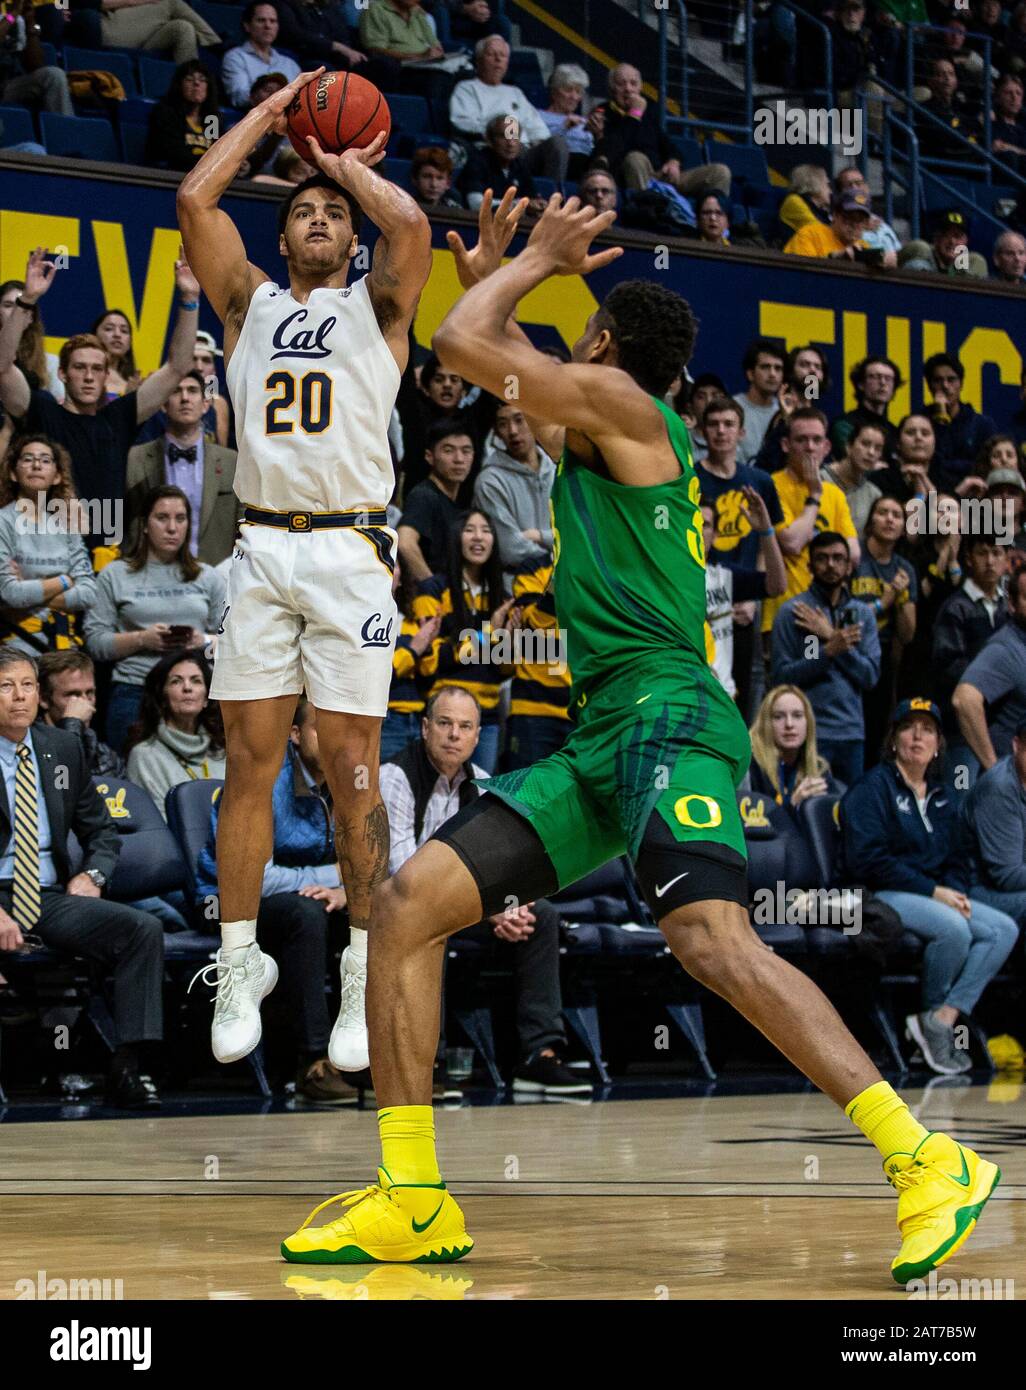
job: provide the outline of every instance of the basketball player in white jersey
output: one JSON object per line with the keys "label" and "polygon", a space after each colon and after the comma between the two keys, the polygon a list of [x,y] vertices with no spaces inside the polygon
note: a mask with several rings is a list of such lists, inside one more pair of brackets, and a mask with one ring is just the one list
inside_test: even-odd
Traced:
{"label": "basketball player in white jersey", "polygon": [[[369,1065],[363,1001],[372,888],[387,876],[389,829],[378,787],[380,725],[386,709],[397,623],[391,583],[398,540],[384,516],[394,483],[386,430],[408,352],[408,331],[431,266],[430,224],[412,198],[372,169],[384,156],[384,136],[364,149],[326,156],[314,141],[310,157],[321,172],[290,192],[281,208],[279,227],[288,280],[280,287],[248,260],[240,232],[218,204],[252,150],[271,132],[285,134],[288,105],[320,72],[302,74],[221,136],[181,183],[176,206],[189,261],[224,327],[225,373],[236,413],[239,454],[234,488],[247,509],[230,572],[211,694],[221,702],[227,741],[227,769],[216,844],[223,943],[216,959],[217,990],[212,1031],[213,1055],[224,1063],[244,1057],[261,1039],[260,1002],[277,981],[277,965],[257,946],[255,929],[265,866],[273,853],[272,795],[301,689],[315,705],[319,748],[334,806],[338,862],[350,919],[350,944],[342,960],[342,1006],[329,1043],[329,1060],[345,1071]],[[380,228],[370,273],[347,286],[362,211]]]}

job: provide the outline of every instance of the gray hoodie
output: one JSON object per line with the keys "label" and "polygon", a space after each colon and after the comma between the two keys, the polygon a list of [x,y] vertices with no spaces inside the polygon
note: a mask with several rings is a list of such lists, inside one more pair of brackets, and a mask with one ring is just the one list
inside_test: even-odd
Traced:
{"label": "gray hoodie", "polygon": [[[473,504],[487,512],[494,524],[502,564],[505,569],[520,569],[529,556],[537,556],[541,550],[552,551],[553,545],[549,499],[557,468],[543,450],[538,447],[539,468],[536,472],[527,465],[516,460],[503,449],[495,448],[486,456],[475,486]],[[542,536],[541,545],[525,539],[520,532],[537,529]]]}

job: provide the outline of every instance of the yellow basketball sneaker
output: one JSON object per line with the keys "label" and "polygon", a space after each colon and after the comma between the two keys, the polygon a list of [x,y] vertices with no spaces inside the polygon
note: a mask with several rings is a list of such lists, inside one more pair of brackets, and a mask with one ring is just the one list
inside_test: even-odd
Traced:
{"label": "yellow basketball sneaker", "polygon": [[[461,1259],[473,1248],[473,1239],[466,1233],[463,1212],[442,1183],[437,1185],[395,1185],[386,1170],[378,1168],[378,1182],[366,1188],[340,1194],[317,1206],[298,1231],[281,1242],[281,1253],[287,1261],[297,1263],[338,1264],[381,1262],[448,1262]],[[351,1209],[323,1226],[313,1227],[309,1224],[317,1214],[337,1202]]]}
{"label": "yellow basketball sneaker", "polygon": [[891,1267],[894,1279],[904,1286],[910,1279],[923,1277],[955,1254],[972,1232],[1001,1175],[999,1168],[942,1132],[930,1132],[912,1154],[898,1152],[887,1157],[883,1171],[899,1194],[897,1223],[902,1236],[902,1245]]}

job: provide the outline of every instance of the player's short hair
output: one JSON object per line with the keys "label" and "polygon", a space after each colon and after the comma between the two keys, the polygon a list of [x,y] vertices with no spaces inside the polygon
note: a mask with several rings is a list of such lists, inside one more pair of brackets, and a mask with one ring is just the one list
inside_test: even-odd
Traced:
{"label": "player's short hair", "polygon": [[828,429],[829,422],[824,412],[816,407],[806,406],[795,409],[788,418],[786,428],[786,433],[789,437],[794,424],[801,421],[818,421],[823,425],[824,431]]}
{"label": "player's short hair", "polygon": [[278,217],[278,236],[284,233],[293,204],[302,195],[314,188],[322,187],[339,196],[347,205],[354,234],[359,234],[362,221],[362,210],[352,194],[322,173],[317,173],[294,187],[279,206]]}
{"label": "player's short hair", "polygon": [[620,282],[606,296],[598,311],[598,325],[607,328],[616,344],[618,365],[650,394],[662,397],[676,378],[681,375],[693,351],[698,324],[690,305],[678,293],[652,281],[636,279]]}
{"label": "player's short hair", "polygon": [[91,333],[83,333],[74,335],[67,339],[61,347],[59,355],[59,369],[66,373],[68,369],[68,365],[74,352],[81,349],[92,349],[102,353],[107,367],[110,367],[110,355],[98,337]]}
{"label": "player's short hair", "polygon": [[712,398],[702,413],[701,423],[704,429],[711,416],[726,413],[733,413],[737,417],[740,427],[744,428],[745,419],[743,407],[729,396],[723,395]]}
{"label": "player's short hair", "polygon": [[445,439],[456,436],[465,436],[476,446],[474,432],[469,424],[460,420],[457,416],[449,416],[432,422],[428,427],[425,434],[425,446],[426,450],[432,450]]}

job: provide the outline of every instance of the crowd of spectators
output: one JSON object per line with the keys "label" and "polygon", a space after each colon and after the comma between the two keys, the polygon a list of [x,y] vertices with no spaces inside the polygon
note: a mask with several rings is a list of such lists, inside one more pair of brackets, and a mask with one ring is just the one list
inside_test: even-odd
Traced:
{"label": "crowd of spectators", "polygon": [[[847,868],[925,942],[921,1005],[909,1028],[936,1071],[963,1071],[953,1030],[1004,962],[1026,917],[1026,480],[1026,400],[1008,436],[963,398],[965,371],[957,357],[936,352],[923,366],[930,405],[899,417],[900,368],[887,357],[867,356],[851,369],[855,408],[828,418],[829,362],[821,349],[760,337],[743,348],[730,382],[695,368],[666,398],[690,429],[704,515],[708,661],[752,728],[751,789],[793,811],[814,796],[840,796]],[[239,516],[230,404],[220,392],[217,342],[196,330],[199,288],[186,263],[174,267],[178,304],[167,362],[145,375],[134,358],[131,319],[115,306],[48,355],[39,305],[54,284],[54,265],[36,250],[22,279],[0,285],[0,719],[7,685],[37,679],[38,726],[72,738],[89,773],[128,777],[151,795],[162,814],[172,787],[224,775],[224,734],[208,689]],[[150,119],[148,158],[185,172],[216,138],[224,100],[243,110],[313,62],[364,73],[394,90],[446,96],[453,138],[416,151],[409,178],[425,208],[475,207],[513,185],[538,208],[533,179],[578,180],[582,200],[630,222],[651,215],[717,249],[769,240],[785,253],[979,278],[990,274],[961,209],[945,210],[928,240],[907,243],[877,214],[862,170],[798,166],[768,239],[736,213],[726,164],[687,165],[681,148],[662,130],[633,65],[612,68],[605,97],[589,103],[589,74],[572,63],[555,68],[544,107],[509,82],[508,24],[483,0],[453,1],[445,32],[473,47],[461,69],[426,10],[408,0],[373,0],[353,28],[340,6],[313,0],[253,0],[239,15],[246,41],[209,63],[220,39],[180,0],[121,6],[106,0],[99,41],[174,52],[180,67]],[[568,734],[570,681],[550,589],[554,544],[548,503],[556,469],[517,403],[490,398],[431,355],[404,373],[390,434],[398,481],[388,517],[399,537],[394,587],[401,616],[381,756],[396,866],[494,770],[522,768],[560,747]],[[259,930],[279,939],[302,1093],[319,1102],[347,1103],[358,1094],[327,1062],[323,964],[344,902],[311,708],[300,702],[275,791],[275,856],[266,869]],[[481,925],[480,932],[518,948],[520,1079],[527,1088],[574,1090],[562,1062],[556,913],[542,902]],[[916,4],[844,2],[823,11],[837,28],[838,90],[890,69]],[[121,1019],[112,1090],[121,1103],[153,1104],[155,1091],[138,1069],[160,1027],[146,983],[135,1015]],[[932,62],[929,107],[951,131],[972,128],[973,48],[955,43]],[[995,149],[1018,159],[1026,43],[1020,10],[1005,32],[1007,67],[995,85]],[[139,941],[136,974],[149,980],[159,954],[150,922],[175,924],[186,904],[171,897],[133,906],[119,928]],[[1009,231],[993,246],[993,276],[1012,285],[1026,279],[1026,238]],[[302,178],[304,163],[274,140],[252,156],[249,177]],[[6,98],[63,110],[60,82],[34,68]],[[788,53],[788,27],[774,4],[756,6],[763,36]],[[199,878],[216,894],[215,812]],[[0,949],[10,943],[0,873]],[[979,17],[997,26],[1002,7],[981,3]],[[964,821],[966,802],[979,808],[975,832]]]}

